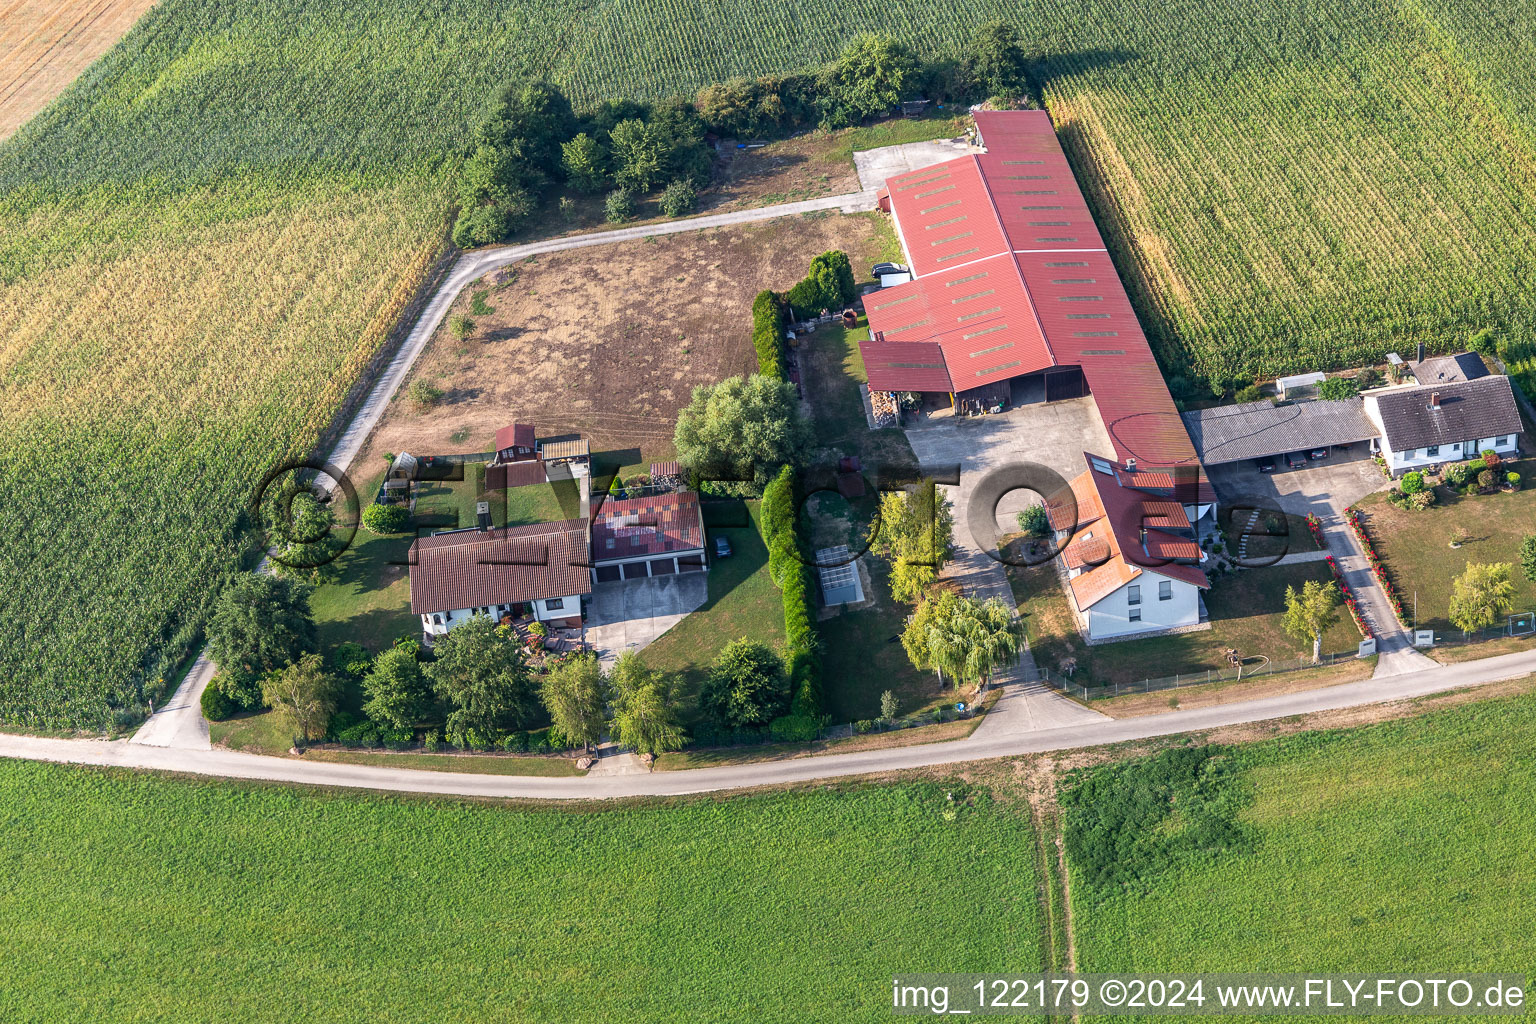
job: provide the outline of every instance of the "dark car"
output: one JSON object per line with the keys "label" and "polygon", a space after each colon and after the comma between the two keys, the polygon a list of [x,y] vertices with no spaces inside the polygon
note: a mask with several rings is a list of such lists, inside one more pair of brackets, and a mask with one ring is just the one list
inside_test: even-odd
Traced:
{"label": "dark car", "polygon": [[1294,469],[1302,467],[1307,464],[1307,458],[1305,453],[1299,452],[1293,452],[1286,455],[1286,463],[1289,468]]}
{"label": "dark car", "polygon": [[729,541],[727,537],[723,535],[717,535],[714,540],[714,547],[716,558],[725,558],[732,556],[732,549]]}
{"label": "dark car", "polygon": [[1309,453],[1310,460],[1318,460],[1327,459],[1330,450],[1326,447],[1312,449]]}
{"label": "dark car", "polygon": [[904,265],[891,262],[883,262],[874,265],[872,268],[872,276],[877,280],[885,275],[907,273],[909,269]]}
{"label": "dark car", "polygon": [[1275,471],[1277,467],[1276,461],[1273,456],[1265,456],[1255,460],[1256,467],[1260,473],[1271,473]]}

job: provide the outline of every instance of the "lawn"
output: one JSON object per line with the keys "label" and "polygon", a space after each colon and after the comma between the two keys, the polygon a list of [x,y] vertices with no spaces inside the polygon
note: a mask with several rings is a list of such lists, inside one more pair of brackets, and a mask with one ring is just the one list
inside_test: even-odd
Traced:
{"label": "lawn", "polygon": [[[1536,611],[1536,584],[1526,580],[1519,567],[1519,544],[1525,535],[1536,533],[1536,490],[1473,496],[1456,495],[1437,487],[1437,505],[1422,511],[1400,510],[1388,502],[1386,492],[1376,493],[1359,502],[1363,522],[1402,599],[1405,612],[1412,621],[1417,597],[1417,626],[1436,630],[1448,639],[1461,639],[1462,633],[1448,618],[1452,581],[1471,563],[1512,563],[1512,580],[1516,586],[1514,612]],[[1464,528],[1471,538],[1458,549],[1449,546],[1457,528]],[[1515,465],[1527,481],[1536,464],[1528,461]]]}
{"label": "lawn", "polygon": [[575,480],[515,487],[486,489],[484,485],[485,465],[477,462],[464,466],[457,479],[423,480],[416,487],[415,521],[418,527],[445,530],[475,526],[477,521],[477,503],[488,502],[493,527],[520,526],[580,518],[580,494]]}
{"label": "lawn", "polygon": [[[1245,670],[1258,670],[1267,658],[1271,667],[1295,667],[1310,659],[1310,646],[1291,639],[1282,628],[1285,587],[1301,587],[1307,579],[1330,580],[1326,565],[1319,561],[1243,570],[1216,580],[1205,596],[1212,629],[1188,633],[1087,646],[1075,628],[1068,599],[1052,566],[1009,567],[1009,576],[1037,665],[1059,675],[1065,658],[1075,658],[1077,667],[1070,677],[1071,683],[1087,686],[1136,683],[1149,678],[1227,669],[1226,648],[1235,647],[1245,660]],[[1355,654],[1360,637],[1341,606],[1339,622],[1324,634],[1323,654]]]}
{"label": "lawn", "polygon": [[798,349],[803,384],[819,448],[816,456],[830,463],[849,455],[861,457],[867,478],[875,482],[883,466],[900,472],[915,467],[917,460],[903,431],[893,428],[870,431],[858,387],[868,381],[857,343],[868,339],[868,323],[861,317],[858,327],[848,330],[839,325],[823,325],[799,340]]}
{"label": "lawn", "polygon": [[0,840],[6,897],[0,904],[7,954],[0,1017],[20,1020],[420,1021],[424,1019],[507,1021],[883,1021],[889,1019],[890,977],[900,971],[1041,970],[1032,829],[1026,811],[959,782],[828,788],[776,795],[546,810],[209,782],[17,762],[0,763],[0,802],[15,814]]}
{"label": "lawn", "polygon": [[[710,507],[707,532],[712,546],[714,536],[726,536],[734,552],[728,559],[711,559],[706,602],[643,651],[642,658],[652,669],[682,674],[690,687],[701,686],[716,655],[727,643],[745,636],[782,650],[785,637],[782,599],[768,572],[767,552],[758,527],[758,501],[749,501],[733,507],[745,511],[746,516],[726,516]],[[741,524],[732,526],[716,525],[729,522]]]}
{"label": "lawn", "polygon": [[[1230,783],[1215,782],[1232,802],[1228,808],[1205,806],[1216,822],[1236,826],[1239,840],[1225,851],[1189,848],[1182,838],[1196,811],[1181,794],[1182,813],[1142,823],[1145,837],[1135,849],[1172,854],[1163,870],[1139,856],[1146,875],[1126,888],[1091,882],[1074,857],[1072,896],[1080,971],[1091,972],[1307,971],[1314,972],[1524,971],[1536,956],[1536,876],[1531,871],[1530,850],[1536,842],[1536,811],[1529,796],[1536,763],[1536,698],[1526,696],[1463,705],[1414,718],[1346,731],[1304,733],[1229,750]],[[1134,789],[1146,796],[1134,772],[1099,796],[1104,805]]]}

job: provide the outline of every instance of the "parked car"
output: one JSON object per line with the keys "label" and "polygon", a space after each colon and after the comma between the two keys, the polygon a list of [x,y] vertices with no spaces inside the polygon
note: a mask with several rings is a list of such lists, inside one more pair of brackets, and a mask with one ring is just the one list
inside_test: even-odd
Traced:
{"label": "parked car", "polygon": [[1266,456],[1254,460],[1259,473],[1271,473],[1275,471],[1277,467],[1276,461],[1273,456]]}
{"label": "parked car", "polygon": [[909,268],[902,264],[890,262],[881,262],[872,267],[872,276],[875,280],[879,280],[882,276],[892,274],[901,274],[909,272]]}
{"label": "parked car", "polygon": [[1309,453],[1310,460],[1322,460],[1328,457],[1329,451],[1328,447],[1314,448]]}
{"label": "parked car", "polygon": [[1293,469],[1304,467],[1307,463],[1307,457],[1305,453],[1301,452],[1292,452],[1287,454],[1286,461],[1288,468]]}
{"label": "parked car", "polygon": [[714,539],[714,543],[715,557],[722,558],[730,557],[733,552],[729,541],[727,537],[723,535],[717,535]]}

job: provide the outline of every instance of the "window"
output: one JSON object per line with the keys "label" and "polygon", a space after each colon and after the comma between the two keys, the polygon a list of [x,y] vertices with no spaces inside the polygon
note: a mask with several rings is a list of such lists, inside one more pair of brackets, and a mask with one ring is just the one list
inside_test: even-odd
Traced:
{"label": "window", "polygon": [[1138,606],[1130,610],[1129,615],[1129,622],[1141,622],[1141,610]]}
{"label": "window", "polygon": [[1108,475],[1113,475],[1113,471],[1109,463],[1102,459],[1095,457],[1090,457],[1090,462],[1094,469],[1099,472]]}
{"label": "window", "polygon": [[1439,453],[1439,446],[1431,446],[1426,449],[1426,457],[1436,457]]}
{"label": "window", "polygon": [[1508,436],[1495,438],[1495,447],[1501,447],[1507,445],[1510,439]]}
{"label": "window", "polygon": [[1171,581],[1164,581],[1159,582],[1159,601],[1166,601],[1172,599],[1172,592]]}
{"label": "window", "polygon": [[546,610],[562,610],[564,607],[563,598],[554,598],[552,599],[546,599],[544,603]]}
{"label": "window", "polygon": [[1139,585],[1130,585],[1127,589],[1127,594],[1128,604],[1133,605],[1139,605],[1141,601]]}

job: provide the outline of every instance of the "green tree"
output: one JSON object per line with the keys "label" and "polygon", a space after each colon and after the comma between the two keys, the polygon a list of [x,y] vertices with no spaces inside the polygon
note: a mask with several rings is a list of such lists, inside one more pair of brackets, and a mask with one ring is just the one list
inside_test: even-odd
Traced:
{"label": "green tree", "polygon": [[590,749],[598,742],[607,723],[607,709],[609,698],[609,682],[595,654],[587,653],[559,662],[544,675],[540,688],[541,699],[552,720],[553,728],[568,744]]}
{"label": "green tree", "polygon": [[953,511],[950,503],[931,480],[902,490],[882,493],[879,515],[871,527],[871,550],[892,563],[891,585],[893,596],[902,602],[915,603],[938,578],[939,571],[950,556],[953,546]]}
{"label": "green tree", "polygon": [[383,505],[373,502],[362,512],[361,521],[363,528],[374,534],[391,534],[403,532],[409,520],[408,508],[402,504]]}
{"label": "green tree", "polygon": [[367,699],[363,706],[364,715],[375,722],[396,730],[410,729],[432,713],[434,703],[433,688],[420,664],[420,645],[415,641],[405,641],[378,656],[362,683]]}
{"label": "green tree", "polygon": [[293,731],[294,735],[303,743],[322,737],[335,710],[338,693],[337,681],[324,668],[322,657],[316,653],[307,653],[285,668],[269,672],[262,680],[261,689],[263,699]]}
{"label": "green tree", "polygon": [[920,605],[902,635],[902,642],[915,668],[935,671],[941,683],[948,677],[958,691],[964,685],[976,685],[989,680],[998,669],[1017,662],[1023,642],[1023,624],[1000,598],[984,601],[962,597],[949,589],[935,589]]}
{"label": "green tree", "polygon": [[846,127],[889,112],[900,103],[914,86],[920,69],[917,60],[905,46],[892,37],[863,33],[850,40],[837,59],[823,75],[823,127],[832,128]]}
{"label": "green tree", "polygon": [[219,597],[207,629],[209,658],[219,666],[227,695],[247,709],[261,706],[260,682],[270,672],[287,666],[315,649],[315,629],[308,601],[313,590],[306,582],[263,574],[253,573],[238,575]]}
{"label": "green tree", "polygon": [[1507,563],[1471,563],[1453,583],[1449,611],[1450,620],[1465,633],[1471,633],[1491,625],[1512,610],[1516,588],[1511,579],[1512,566]]}
{"label": "green tree", "polygon": [[741,135],[758,132],[763,90],[759,83],[746,78],[739,77],[707,86],[698,93],[695,104],[702,121],[723,135]]}
{"label": "green tree", "polygon": [[1306,580],[1300,592],[1293,586],[1288,586],[1285,593],[1286,609],[1283,620],[1283,627],[1287,634],[1300,641],[1311,640],[1313,647],[1313,663],[1319,662],[1323,634],[1338,621],[1341,598],[1336,586],[1332,581]]}
{"label": "green tree", "polygon": [[610,223],[622,223],[632,218],[635,211],[635,203],[633,193],[624,188],[618,188],[609,193],[604,203],[605,219]]}
{"label": "green tree", "polygon": [[600,191],[608,181],[608,152],[601,142],[584,131],[562,145],[562,162],[567,181],[581,192],[593,193]]}
{"label": "green tree", "polygon": [[663,141],[648,123],[638,119],[630,119],[617,124],[612,130],[611,147],[615,179],[621,187],[642,193],[647,192],[663,176]]}
{"label": "green tree", "polygon": [[881,718],[888,722],[893,721],[899,713],[900,703],[891,690],[884,690],[880,698],[880,710]]}
{"label": "green tree", "polygon": [[262,507],[262,524],[269,532],[269,568],[275,575],[303,579],[317,585],[337,577],[334,560],[342,551],[345,541],[337,532],[334,511],[311,491],[293,484],[290,477],[287,486],[270,490]]}
{"label": "green tree", "polygon": [[1520,563],[1523,575],[1528,581],[1536,582],[1536,535],[1526,535],[1521,542],[1519,550]]}
{"label": "green tree", "polygon": [[614,705],[613,731],[617,742],[643,756],[649,756],[654,770],[654,758],[664,752],[681,748],[686,738],[680,725],[681,699],[676,687],[662,674],[646,668],[634,652],[628,650],[618,658],[611,675]]}
{"label": "green tree", "polygon": [[966,64],[971,76],[988,96],[1013,98],[1029,94],[1028,60],[1017,31],[1012,25],[1002,22],[991,22],[982,27],[972,41],[966,56]]}
{"label": "green tree", "polygon": [[763,726],[783,714],[787,708],[790,696],[783,662],[775,652],[765,644],[744,637],[728,644],[715,661],[701,695],[701,703],[706,712],[719,721],[736,727]]}
{"label": "green tree", "polygon": [[438,696],[452,708],[446,722],[448,735],[462,739],[471,729],[483,736],[496,736],[512,730],[524,730],[537,725],[543,711],[519,643],[510,630],[496,625],[488,616],[476,616],[435,641],[435,659],[423,667]]}
{"label": "green tree", "polygon": [[748,378],[732,377],[713,385],[695,387],[690,404],[680,412],[673,437],[679,460],[708,480],[722,481],[714,486],[725,493],[741,496],[757,495],[784,465],[798,464],[810,444],[810,429],[801,416],[793,384],[754,374]]}
{"label": "green tree", "polygon": [[477,131],[477,141],[515,155],[529,167],[542,175],[557,176],[561,170],[562,143],[571,138],[576,129],[576,119],[568,99],[559,88],[550,82],[542,80],[508,85],[499,95],[496,112]]}
{"label": "green tree", "polygon": [[1340,377],[1333,377],[1325,380],[1317,386],[1317,393],[1318,397],[1325,400],[1336,401],[1346,400],[1355,396],[1359,389],[1355,379]]}
{"label": "green tree", "polygon": [[661,209],[668,217],[678,217],[693,210],[697,201],[696,189],[691,179],[681,178],[669,183],[663,191],[660,200]]}

